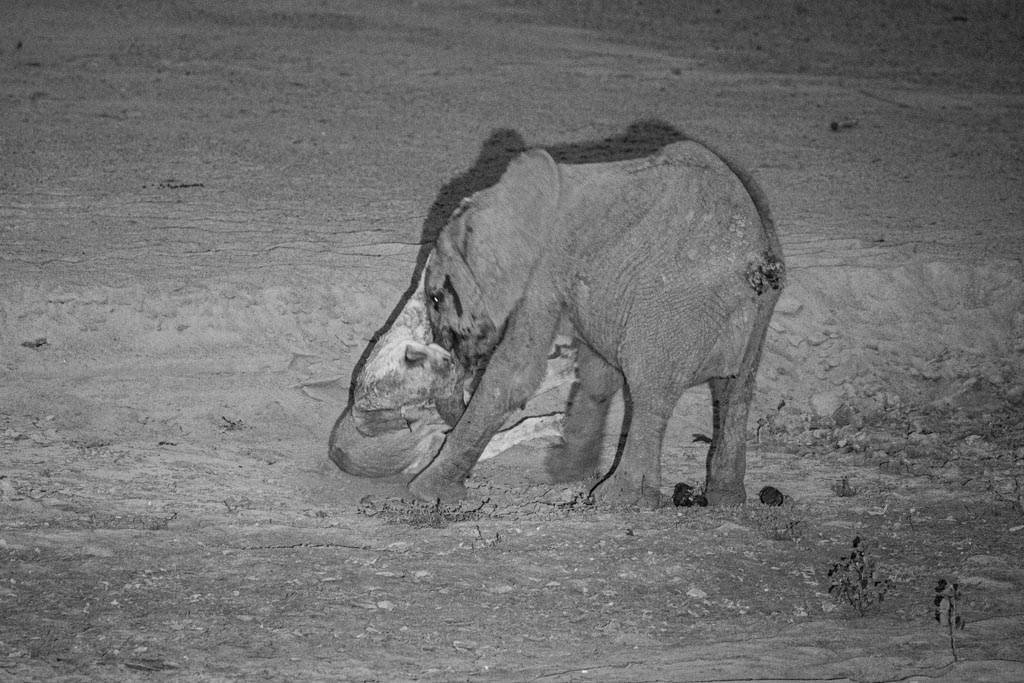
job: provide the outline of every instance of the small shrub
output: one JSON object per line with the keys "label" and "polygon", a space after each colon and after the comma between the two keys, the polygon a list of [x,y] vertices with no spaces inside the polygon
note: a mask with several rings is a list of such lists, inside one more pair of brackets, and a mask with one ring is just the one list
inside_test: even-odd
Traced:
{"label": "small shrub", "polygon": [[364,499],[357,512],[368,517],[376,517],[388,524],[403,524],[418,528],[444,528],[453,523],[478,520],[486,516],[482,511],[485,501],[475,508],[468,508],[464,503],[445,504],[438,500],[432,504],[419,501],[395,500],[378,501],[370,499]]}
{"label": "small shrub", "polygon": [[882,602],[893,582],[887,578],[880,578],[875,559],[868,554],[866,545],[858,535],[852,542],[852,551],[848,556],[833,564],[828,573],[830,580],[829,594],[838,601],[849,603],[857,612],[862,617],[872,605]]}
{"label": "small shrub", "polygon": [[841,480],[832,483],[831,488],[834,493],[839,497],[852,497],[858,494],[857,489],[852,486],[847,476],[843,476]]}
{"label": "small shrub", "polygon": [[959,661],[955,640],[955,632],[964,629],[966,622],[962,614],[962,603],[958,583],[948,583],[945,578],[940,578],[935,588],[934,604],[935,608],[935,619],[943,626],[947,627],[952,654],[955,662]]}

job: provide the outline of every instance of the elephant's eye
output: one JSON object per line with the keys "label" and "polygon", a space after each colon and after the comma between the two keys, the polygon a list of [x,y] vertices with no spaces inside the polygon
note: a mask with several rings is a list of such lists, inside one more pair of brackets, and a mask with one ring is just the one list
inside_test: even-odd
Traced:
{"label": "elephant's eye", "polygon": [[440,304],[443,298],[443,291],[438,290],[429,294],[432,306],[435,311],[439,310]]}

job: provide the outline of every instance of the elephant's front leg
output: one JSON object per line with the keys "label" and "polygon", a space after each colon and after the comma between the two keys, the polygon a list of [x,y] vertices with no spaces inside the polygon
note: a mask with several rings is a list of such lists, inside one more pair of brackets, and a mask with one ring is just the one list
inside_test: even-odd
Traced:
{"label": "elephant's front leg", "polygon": [[[448,435],[438,456],[410,482],[408,488],[417,497],[428,502],[457,500],[465,497],[464,482],[489,441],[500,428],[510,413],[517,409],[529,399],[543,380],[546,368],[546,355],[556,331],[561,308],[546,297],[535,297],[533,303],[528,293],[509,319],[504,336],[491,357],[480,381],[462,417]],[[538,306],[538,300],[547,304]]]}

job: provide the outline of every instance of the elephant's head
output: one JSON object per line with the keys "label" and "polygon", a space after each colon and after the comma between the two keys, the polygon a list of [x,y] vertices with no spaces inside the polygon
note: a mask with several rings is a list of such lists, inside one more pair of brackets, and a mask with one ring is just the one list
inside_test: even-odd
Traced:
{"label": "elephant's head", "polygon": [[513,161],[497,184],[464,200],[441,233],[427,264],[425,288],[433,337],[441,346],[452,351],[458,361],[472,372],[484,366],[500,339],[509,316],[523,295],[533,267],[544,252],[551,223],[556,219],[560,185],[560,170],[551,157],[542,150],[531,150]]}
{"label": "elephant's head", "polygon": [[464,381],[467,375],[448,351],[432,342],[421,281],[420,285],[387,332],[379,338],[356,379],[350,403],[335,423],[329,442],[329,456],[341,470],[357,476],[383,477],[424,466],[438,453],[448,428],[457,421],[464,407]]}

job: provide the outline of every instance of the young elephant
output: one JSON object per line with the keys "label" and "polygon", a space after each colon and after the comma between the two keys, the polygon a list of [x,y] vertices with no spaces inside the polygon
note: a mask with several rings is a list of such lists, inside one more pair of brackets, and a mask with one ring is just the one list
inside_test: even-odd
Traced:
{"label": "young elephant", "polygon": [[531,396],[543,376],[546,353],[563,318],[573,326],[577,337],[579,381],[564,426],[565,446],[548,461],[553,477],[566,480],[589,476],[596,466],[610,399],[625,381],[628,435],[616,472],[595,491],[600,500],[656,508],[660,503],[660,454],[666,425],[683,390],[702,382],[710,383],[714,409],[713,438],[707,461],[706,495],[712,505],[744,502],[746,420],[768,324],[785,279],[781,250],[765,200],[750,179],[701,144],[680,141],[645,159],[582,165],[557,165],[544,150],[532,150],[515,159],[498,184],[465,200],[440,235],[427,264],[426,287],[433,338],[472,373],[485,367],[475,393],[435,459],[410,482],[409,489],[422,500],[457,499],[465,495],[464,482],[485,446],[509,413]]}

